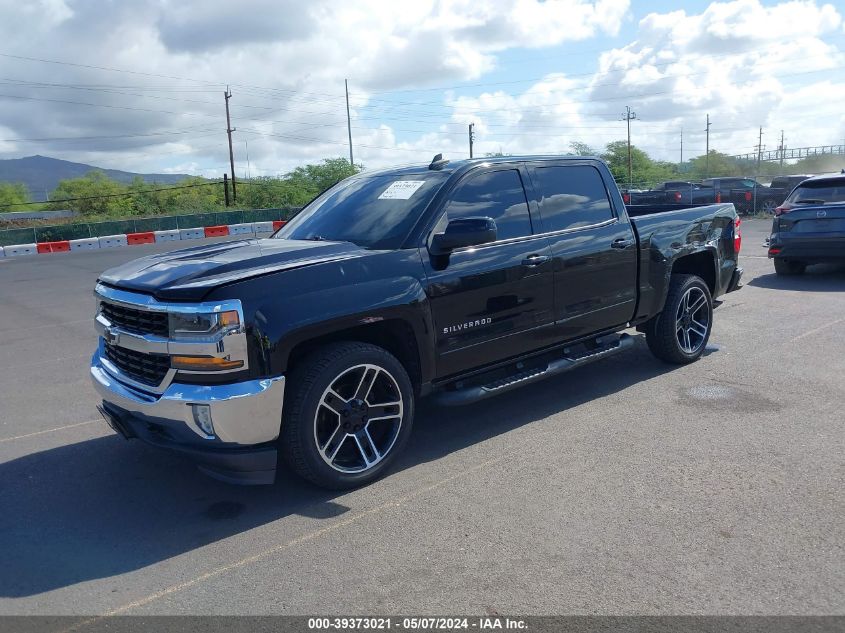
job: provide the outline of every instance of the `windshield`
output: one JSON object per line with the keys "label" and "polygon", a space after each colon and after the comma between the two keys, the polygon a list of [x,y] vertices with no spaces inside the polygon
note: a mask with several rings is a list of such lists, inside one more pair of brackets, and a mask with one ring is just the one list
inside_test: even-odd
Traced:
{"label": "windshield", "polygon": [[845,179],[835,179],[816,182],[805,182],[801,184],[791,193],[786,202],[792,204],[821,204],[833,202],[845,202]]}
{"label": "windshield", "polygon": [[390,249],[399,247],[428,203],[450,174],[437,171],[428,171],[419,173],[395,175],[355,176],[342,181],[322,194],[308,205],[292,220],[275,235],[276,239],[348,241],[365,248],[378,249]]}

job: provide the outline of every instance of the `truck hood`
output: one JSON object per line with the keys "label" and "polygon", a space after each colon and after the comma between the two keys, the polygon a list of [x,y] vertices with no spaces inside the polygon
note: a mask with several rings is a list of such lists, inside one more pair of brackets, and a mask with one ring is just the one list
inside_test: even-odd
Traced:
{"label": "truck hood", "polygon": [[256,276],[327,262],[362,256],[368,252],[352,243],[341,242],[276,239],[249,239],[202,246],[143,257],[110,269],[101,274],[99,281],[116,287],[150,294],[161,300],[199,301],[211,290],[221,285]]}

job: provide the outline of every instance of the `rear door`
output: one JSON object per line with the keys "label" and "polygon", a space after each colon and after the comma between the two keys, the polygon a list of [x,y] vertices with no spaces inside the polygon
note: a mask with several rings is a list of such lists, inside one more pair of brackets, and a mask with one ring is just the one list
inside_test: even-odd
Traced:
{"label": "rear door", "polygon": [[456,250],[447,257],[432,257],[424,249],[422,253],[427,280],[426,291],[435,321],[438,358],[438,375],[443,377],[520,354],[548,343],[553,319],[553,282],[551,252],[547,239],[534,233],[523,184],[526,174],[523,166],[506,164],[480,168],[467,173],[453,188],[440,212],[434,232],[442,231],[449,219],[464,217],[490,217],[497,223],[498,239],[494,243]]}
{"label": "rear door", "polygon": [[543,232],[549,241],[554,261],[555,313],[555,333],[558,338],[571,339],[624,324],[632,318],[636,305],[637,267],[637,246],[631,225],[624,213],[617,213],[602,175],[595,163],[567,161],[561,163],[541,162],[528,164],[533,187],[533,197],[538,209]]}

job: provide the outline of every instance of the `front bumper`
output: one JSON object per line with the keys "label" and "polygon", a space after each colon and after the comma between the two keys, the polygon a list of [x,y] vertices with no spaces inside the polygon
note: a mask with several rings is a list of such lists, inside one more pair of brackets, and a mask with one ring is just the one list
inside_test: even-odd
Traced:
{"label": "front bumper", "polygon": [[[160,394],[146,392],[125,384],[112,375],[103,364],[98,350],[92,360],[90,371],[94,386],[104,402],[101,411],[109,424],[124,437],[140,439],[150,444],[178,451],[191,457],[209,474],[234,483],[272,483],[275,476],[276,460],[275,440],[279,437],[285,384],[285,376],[213,386],[172,383]],[[190,405],[206,405],[209,409],[214,428],[214,436],[206,435],[194,420],[194,408]]]}

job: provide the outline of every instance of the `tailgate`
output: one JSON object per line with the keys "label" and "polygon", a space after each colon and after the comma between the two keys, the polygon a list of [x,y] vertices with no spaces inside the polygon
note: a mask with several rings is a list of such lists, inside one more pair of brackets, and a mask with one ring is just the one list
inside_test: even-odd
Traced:
{"label": "tailgate", "polygon": [[814,205],[794,208],[787,213],[780,216],[778,222],[778,229],[783,238],[802,238],[845,237],[845,205]]}

